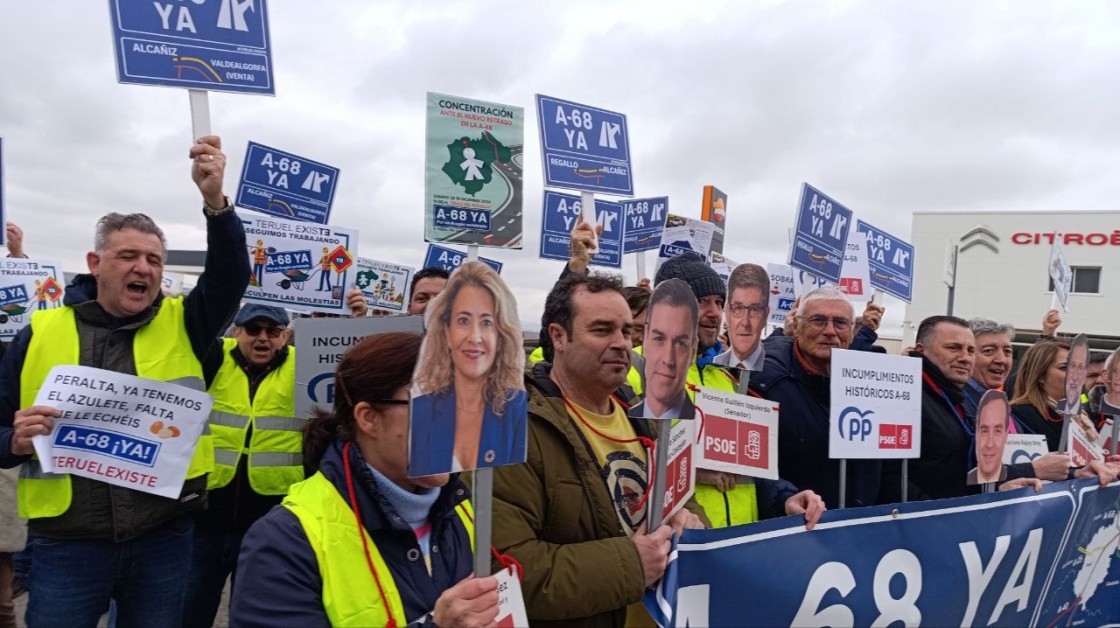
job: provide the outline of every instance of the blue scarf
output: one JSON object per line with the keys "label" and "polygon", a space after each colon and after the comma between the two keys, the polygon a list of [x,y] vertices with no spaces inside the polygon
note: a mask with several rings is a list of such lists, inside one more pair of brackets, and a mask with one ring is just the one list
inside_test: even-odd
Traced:
{"label": "blue scarf", "polygon": [[421,492],[413,493],[402,488],[390,480],[373,467],[367,463],[367,467],[371,472],[378,490],[390,504],[398,515],[414,529],[421,526],[428,521],[430,510],[441,493],[439,488],[422,489]]}
{"label": "blue scarf", "polygon": [[722,354],[724,350],[722,345],[718,340],[716,343],[697,356],[696,363],[698,371],[702,371],[708,365],[712,364],[714,360],[718,355]]}

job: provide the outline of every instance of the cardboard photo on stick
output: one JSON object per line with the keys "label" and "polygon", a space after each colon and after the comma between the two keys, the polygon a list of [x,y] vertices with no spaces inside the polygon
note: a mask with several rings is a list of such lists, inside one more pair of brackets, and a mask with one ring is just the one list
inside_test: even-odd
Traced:
{"label": "cardboard photo on stick", "polygon": [[643,364],[642,371],[644,400],[630,409],[630,418],[691,420],[694,416],[694,406],[687,393],[686,385],[688,369],[695,357],[698,340],[697,330],[699,309],[695,294],[685,281],[678,279],[667,279],[658,284],[651,295],[646,313],[646,324],[642,347]]}
{"label": "cardboard photo on stick", "polygon": [[1100,413],[1114,417],[1120,416],[1120,349],[1117,349],[1106,362],[1106,367],[1101,380],[1105,389],[1105,393],[1101,398]]}
{"label": "cardboard photo on stick", "polygon": [[975,433],[975,458],[977,466],[969,471],[967,481],[969,485],[984,484],[1007,481],[1007,469],[1004,463],[1004,452],[1008,439],[1011,409],[1007,396],[1002,391],[989,390],[982,397],[978,405]]}
{"label": "cardboard photo on stick", "polygon": [[409,477],[417,477],[525,462],[526,456],[527,428],[527,395],[523,381],[525,355],[516,302],[510,290],[495,271],[482,261],[463,262],[451,276],[444,291],[429,304],[425,316],[425,334],[411,389],[409,444]]}
{"label": "cardboard photo on stick", "polygon": [[1070,344],[1067,360],[1066,374],[1064,387],[1065,397],[1059,404],[1062,410],[1071,416],[1081,413],[1081,395],[1087,375],[1090,352],[1086,334],[1079,334]]}
{"label": "cardboard photo on stick", "polygon": [[699,468],[745,476],[778,480],[778,420],[780,408],[778,403],[701,386],[696,394],[698,425],[696,442],[699,448],[696,464]]}
{"label": "cardboard photo on stick", "polygon": [[768,271],[755,263],[739,264],[730,272],[727,281],[724,317],[727,327],[728,349],[715,357],[712,363],[735,370],[741,382],[749,378],[749,371],[761,371],[765,355],[761,341],[770,313],[771,281]]}

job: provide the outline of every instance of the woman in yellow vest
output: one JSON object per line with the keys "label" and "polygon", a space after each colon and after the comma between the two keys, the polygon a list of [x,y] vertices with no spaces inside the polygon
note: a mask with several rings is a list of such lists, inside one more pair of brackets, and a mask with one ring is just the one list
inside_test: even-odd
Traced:
{"label": "woman in yellow vest", "polygon": [[293,486],[282,504],[252,526],[243,541],[230,608],[230,621],[233,626],[398,626],[430,620],[439,626],[490,624],[498,617],[497,585],[494,577],[472,577],[473,516],[466,487],[454,476],[446,474],[413,479],[406,476],[409,426],[408,390],[422,340],[417,334],[393,333],[368,337],[347,352],[336,372],[333,413],[319,412],[304,432],[304,460],[315,475]]}

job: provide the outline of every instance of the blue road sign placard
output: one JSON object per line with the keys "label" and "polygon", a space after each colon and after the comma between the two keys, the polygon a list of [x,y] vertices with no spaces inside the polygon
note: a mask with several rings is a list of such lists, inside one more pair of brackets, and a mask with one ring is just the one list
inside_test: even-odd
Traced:
{"label": "blue road sign placard", "polygon": [[867,243],[867,252],[870,271],[870,281],[872,286],[907,302],[911,303],[914,266],[914,249],[913,245],[863,221],[857,220],[857,233],[865,235]]}
{"label": "blue road sign placard", "polygon": [[436,228],[490,232],[491,210],[477,209],[435,204],[433,208],[433,223]]}
{"label": "blue road sign placard", "polygon": [[662,234],[664,230],[669,209],[667,197],[655,197],[657,198],[639,199],[622,201],[623,212],[625,224],[624,228],[623,249],[623,254],[658,249]]}
{"label": "blue road sign placard", "polygon": [[202,0],[184,1],[110,0],[118,82],[125,83],[179,87],[206,90],[275,95],[266,4],[266,0]]}
{"label": "blue road sign placard", "polygon": [[605,193],[621,196],[633,196],[633,186],[626,115],[537,94],[536,100],[544,170],[544,185],[562,188]]}
{"label": "blue road sign placard", "polygon": [[[572,230],[581,219],[581,200],[579,196],[545,190],[544,194],[540,257],[565,261],[569,260],[570,234]],[[598,240],[599,251],[590,259],[590,264],[618,268],[622,266],[622,245],[624,225],[622,204],[596,199],[595,208],[598,225],[603,225],[603,231]]]}
{"label": "blue road sign placard", "polygon": [[839,284],[848,235],[852,224],[853,211],[806,183],[803,182],[789,264],[793,267],[823,278],[833,284]]}
{"label": "blue road sign placard", "polygon": [[284,218],[323,224],[327,224],[340,171],[336,168],[263,145],[249,141],[235,202],[237,206]]}
{"label": "blue road sign placard", "polygon": [[[467,253],[456,249],[433,244],[429,244],[422,268],[441,268],[449,272],[456,270],[468,257]],[[495,260],[479,257],[478,259],[492,268],[500,274],[503,264]]]}

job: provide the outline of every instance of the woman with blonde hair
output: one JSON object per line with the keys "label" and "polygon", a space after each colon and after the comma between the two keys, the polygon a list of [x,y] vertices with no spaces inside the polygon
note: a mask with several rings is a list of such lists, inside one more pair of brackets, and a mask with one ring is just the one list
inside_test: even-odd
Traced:
{"label": "woman with blonde hair", "polygon": [[526,435],[526,393],[523,382],[524,356],[522,336],[514,297],[495,271],[482,262],[468,261],[452,274],[444,291],[430,303],[425,314],[427,331],[413,380],[412,394],[409,475],[415,477],[519,462],[525,459]]}

